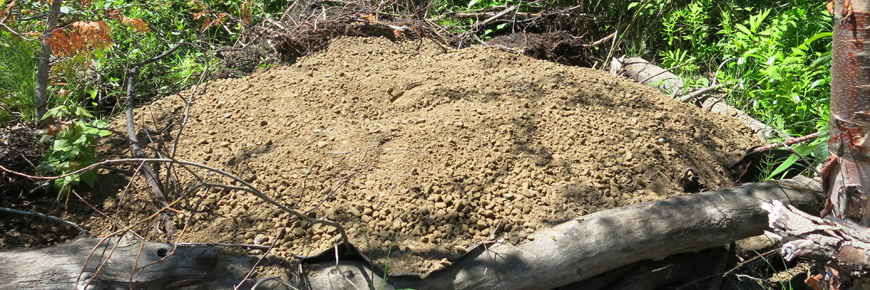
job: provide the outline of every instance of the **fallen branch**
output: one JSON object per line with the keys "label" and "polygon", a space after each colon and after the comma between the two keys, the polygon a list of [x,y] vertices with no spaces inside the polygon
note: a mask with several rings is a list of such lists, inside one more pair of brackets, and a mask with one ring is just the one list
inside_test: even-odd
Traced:
{"label": "fallen branch", "polygon": [[88,236],[88,231],[87,231],[74,223],[54,216],[36,212],[23,211],[19,210],[12,209],[10,208],[0,207],[0,211],[22,215],[34,216],[46,219],[64,224],[69,226],[73,228],[79,232],[79,237],[83,237]]}
{"label": "fallen branch", "polygon": [[832,215],[827,215],[824,219],[804,213],[792,206],[788,206],[777,200],[761,205],[769,214],[769,223],[770,231],[765,232],[768,236],[782,242],[782,255],[788,262],[798,257],[809,258],[855,277],[866,276],[870,271],[870,233],[866,228],[847,220],[838,219]]}
{"label": "fallen branch", "polygon": [[[244,269],[251,264],[250,258],[230,255],[215,248],[203,247],[179,247],[173,251],[171,244],[149,242],[133,239],[115,237],[106,239],[104,243],[99,239],[82,239],[45,248],[0,251],[0,279],[3,283],[1,289],[189,289],[185,286],[200,285],[205,287],[193,289],[232,289],[232,285],[241,279],[239,269]],[[248,288],[254,283],[246,282]]]}
{"label": "fallen branch", "polygon": [[[179,43],[163,53],[147,60],[134,64],[128,72],[127,88],[125,104],[125,114],[127,126],[127,138],[130,142],[130,145],[133,153],[133,157],[142,158],[146,157],[138,140],[133,119],[133,103],[132,99],[135,82],[135,78],[142,66],[154,62],[167,56],[179,48],[183,43]],[[142,165],[143,174],[152,191],[153,196],[160,206],[167,206],[167,200],[162,190],[156,174],[150,164],[144,163]],[[161,216],[166,232],[171,232],[171,222],[168,215],[164,214]]]}

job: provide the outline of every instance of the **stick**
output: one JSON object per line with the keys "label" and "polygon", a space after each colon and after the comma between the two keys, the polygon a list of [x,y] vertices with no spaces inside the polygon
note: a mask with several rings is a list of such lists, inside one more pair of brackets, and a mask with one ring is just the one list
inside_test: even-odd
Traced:
{"label": "stick", "polygon": [[89,236],[88,231],[87,231],[74,223],[54,216],[36,212],[24,211],[8,208],[0,207],[0,211],[3,211],[16,214],[23,215],[34,216],[43,218],[64,224],[65,224],[75,229],[79,232],[79,237],[84,237]]}

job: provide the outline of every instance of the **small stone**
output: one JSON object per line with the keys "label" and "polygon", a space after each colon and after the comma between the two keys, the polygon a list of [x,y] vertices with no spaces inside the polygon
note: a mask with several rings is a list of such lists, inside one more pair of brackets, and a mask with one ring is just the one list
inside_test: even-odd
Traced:
{"label": "small stone", "polygon": [[328,142],[324,141],[319,141],[321,142],[317,142],[316,146],[319,148],[325,148],[328,144]]}
{"label": "small stone", "polygon": [[261,245],[268,241],[268,237],[262,234],[258,234],[254,239],[253,242],[254,244]]}

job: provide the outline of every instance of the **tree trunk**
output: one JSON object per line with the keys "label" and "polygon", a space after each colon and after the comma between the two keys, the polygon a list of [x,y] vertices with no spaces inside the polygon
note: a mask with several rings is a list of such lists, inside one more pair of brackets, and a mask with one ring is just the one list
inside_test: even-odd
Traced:
{"label": "tree trunk", "polygon": [[830,203],[828,210],[837,217],[843,219],[850,219],[864,226],[870,226],[870,209],[867,202],[870,197],[870,143],[866,139],[870,133],[870,38],[868,32],[870,21],[870,0],[836,0],[834,7],[833,58],[832,69],[830,159],[824,170],[823,183],[824,188],[829,197]]}
{"label": "tree trunk", "polygon": [[821,286],[831,289],[864,289],[862,285],[870,285],[867,275],[870,268],[870,235],[866,234],[870,219],[870,139],[870,85],[870,0],[834,0],[828,7],[833,16],[833,37],[832,78],[830,124],[829,158],[821,171],[822,187],[827,197],[826,205],[821,215],[824,220],[797,213],[775,203],[765,206],[769,213],[773,232],[768,234],[783,241],[783,256],[789,259],[800,256],[808,257],[827,266],[826,274],[817,276]]}
{"label": "tree trunk", "polygon": [[38,64],[37,78],[36,79],[34,100],[35,112],[35,118],[34,123],[38,124],[46,112],[47,92],[50,68],[50,60],[52,53],[51,48],[47,41],[51,36],[52,31],[56,25],[62,4],[62,0],[54,0],[50,6],[48,17],[43,34],[41,38],[41,52]]}

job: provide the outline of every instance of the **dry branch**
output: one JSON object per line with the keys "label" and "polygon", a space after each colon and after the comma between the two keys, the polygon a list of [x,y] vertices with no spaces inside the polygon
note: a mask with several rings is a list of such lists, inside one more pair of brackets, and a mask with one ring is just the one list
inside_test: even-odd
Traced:
{"label": "dry branch", "polygon": [[854,276],[866,276],[870,270],[870,233],[866,228],[848,220],[844,220],[828,215],[824,219],[807,214],[791,206],[786,207],[782,202],[775,200],[762,206],[769,213],[769,226],[772,230],[765,233],[770,237],[783,242],[782,254],[785,259],[790,261],[797,257],[805,257],[835,268],[842,272]]}
{"label": "dry branch", "polygon": [[[125,115],[127,123],[127,137],[130,142],[131,149],[133,153],[133,157],[142,158],[146,157],[138,140],[135,127],[133,120],[133,92],[135,85],[135,78],[141,68],[145,65],[161,59],[167,56],[179,48],[183,44],[180,43],[159,55],[133,65],[128,73],[126,98],[125,103]],[[161,206],[167,206],[167,200],[160,185],[159,178],[149,163],[142,163],[143,176],[151,188],[155,201]],[[167,232],[171,232],[171,218],[165,213],[160,216]]]}

